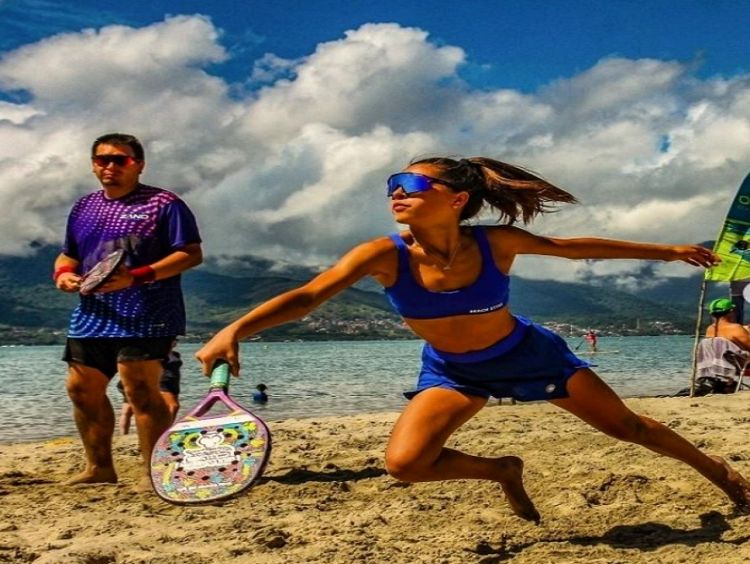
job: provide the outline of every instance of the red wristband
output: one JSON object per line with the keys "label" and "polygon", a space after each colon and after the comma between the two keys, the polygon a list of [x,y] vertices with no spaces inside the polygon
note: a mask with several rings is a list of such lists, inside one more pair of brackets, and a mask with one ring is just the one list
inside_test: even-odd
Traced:
{"label": "red wristband", "polygon": [[133,277],[133,281],[132,286],[138,286],[147,283],[153,282],[156,277],[156,272],[152,267],[148,265],[129,270],[130,275]]}
{"label": "red wristband", "polygon": [[65,265],[58,268],[54,271],[52,278],[55,283],[60,276],[65,273],[76,273],[76,268],[69,266]]}

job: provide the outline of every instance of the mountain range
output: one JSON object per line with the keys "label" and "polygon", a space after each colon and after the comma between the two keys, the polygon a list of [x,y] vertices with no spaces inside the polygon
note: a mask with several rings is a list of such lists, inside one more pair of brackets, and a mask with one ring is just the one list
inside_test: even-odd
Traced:
{"label": "mountain range", "polygon": [[[588,284],[512,278],[511,306],[513,311],[550,326],[564,334],[578,335],[591,327],[603,334],[641,334],[692,333],[694,326],[701,275],[697,270],[694,276],[683,278],[666,278],[654,287],[653,279],[645,280],[636,294],[617,289],[605,277]],[[277,263],[253,256],[209,258],[199,267],[184,274],[183,281],[188,317],[188,340],[202,340],[261,301],[302,284],[317,273],[314,269]],[[57,291],[51,281],[52,264],[59,250],[55,247],[35,246],[33,255],[25,257],[0,256],[0,344],[50,344],[63,342],[70,313],[77,301],[77,296]],[[407,338],[413,336],[391,309],[381,290],[372,282],[365,282],[343,292],[304,319],[264,332],[262,338],[269,340],[306,340]],[[726,294],[726,288],[711,287],[709,298]]]}

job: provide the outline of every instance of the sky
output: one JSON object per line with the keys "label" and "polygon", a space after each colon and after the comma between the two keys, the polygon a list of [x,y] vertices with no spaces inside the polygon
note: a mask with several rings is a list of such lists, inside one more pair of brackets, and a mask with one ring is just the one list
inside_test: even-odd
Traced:
{"label": "sky", "polygon": [[[199,217],[206,254],[221,255],[253,254],[282,261],[324,266],[358,242],[395,230],[384,194],[384,178],[420,155],[488,156],[525,166],[576,195],[581,203],[537,219],[528,229],[541,235],[612,237],[669,243],[706,241],[716,236],[736,189],[750,169],[750,44],[743,32],[750,28],[750,2],[677,0],[421,1],[162,1],[101,4],[92,1],[0,0],[0,210],[0,254],[28,254],[33,241],[59,245],[69,208],[77,198],[97,188],[87,157],[92,139],[114,130],[135,134],[144,142],[148,158],[143,180],[180,193]],[[639,261],[569,261],[525,257],[515,268],[522,276],[573,281],[608,280],[627,289],[647,272],[655,278],[690,274],[690,267],[674,264],[647,265]]]}

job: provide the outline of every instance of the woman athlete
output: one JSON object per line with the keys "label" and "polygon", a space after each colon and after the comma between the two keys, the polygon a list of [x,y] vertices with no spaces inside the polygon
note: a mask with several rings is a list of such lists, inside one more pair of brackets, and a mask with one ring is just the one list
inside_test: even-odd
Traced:
{"label": "woman athlete", "polygon": [[[235,376],[239,373],[238,341],[267,329],[305,316],[339,292],[368,275],[376,279],[410,328],[425,341],[418,383],[391,434],[385,457],[386,470],[399,481],[415,482],[457,479],[483,479],[499,482],[515,514],[538,523],[540,516],[522,485],[523,461],[514,455],[495,458],[473,456],[444,446],[450,435],[484,406],[490,396],[532,400],[545,399],[612,437],[637,444],[688,464],[719,488],[740,508],[750,507],[750,484],[721,458],[705,454],[665,425],[631,411],[585,362],[574,355],[560,337],[546,329],[512,313],[508,305],[510,268],[518,254],[546,255],[574,259],[645,259],[683,262],[707,268],[718,260],[710,250],[697,245],[665,245],[592,238],[561,239],[538,236],[511,225],[521,218],[525,224],[557,203],[576,202],[573,196],[523,169],[491,159],[478,157],[468,159],[432,158],[419,160],[388,179],[387,192],[393,217],[409,230],[359,244],[331,267],[303,286],[269,300],[221,330],[196,355],[207,374],[216,359],[227,359]],[[477,215],[484,206],[492,209],[506,225],[466,227],[463,222]]]}

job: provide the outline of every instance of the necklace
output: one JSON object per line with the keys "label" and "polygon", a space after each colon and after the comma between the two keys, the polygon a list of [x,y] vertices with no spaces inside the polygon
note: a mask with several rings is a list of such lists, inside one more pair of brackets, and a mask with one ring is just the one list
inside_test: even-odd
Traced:
{"label": "necklace", "polygon": [[442,271],[447,271],[451,270],[452,265],[461,247],[461,242],[460,237],[458,243],[451,252],[447,261],[443,259],[435,253],[431,252],[414,237],[414,240],[417,244],[429,258],[438,263],[438,265]]}

